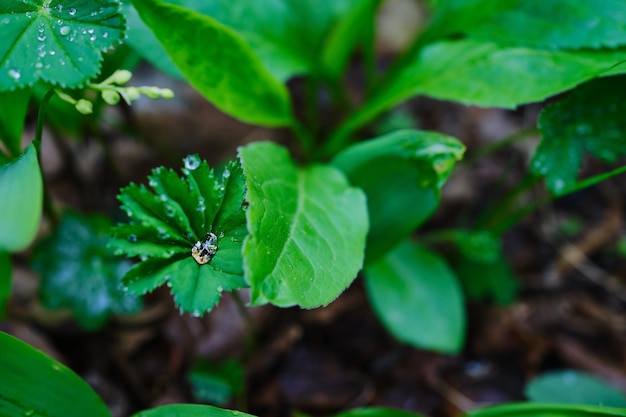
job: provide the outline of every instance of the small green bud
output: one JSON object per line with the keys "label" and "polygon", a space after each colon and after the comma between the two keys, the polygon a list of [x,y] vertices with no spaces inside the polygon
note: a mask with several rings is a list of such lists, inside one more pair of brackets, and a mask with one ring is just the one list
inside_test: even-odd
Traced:
{"label": "small green bud", "polygon": [[167,88],[160,89],[161,97],[165,99],[170,99],[174,97],[174,93],[171,89]]}
{"label": "small green bud", "polygon": [[152,99],[156,99],[161,97],[160,90],[158,87],[140,87],[140,92],[144,94],[149,98]]}
{"label": "small green bud", "polygon": [[117,92],[113,90],[104,90],[101,95],[103,99],[107,104],[112,105],[116,105],[120,100],[120,94]]}
{"label": "small green bud", "polygon": [[126,93],[127,96],[130,101],[132,101],[136,100],[140,98],[141,94],[138,88],[134,87],[129,87],[125,89]]}
{"label": "small green bud", "polygon": [[87,115],[93,113],[93,105],[90,101],[83,99],[79,99],[75,104],[75,106],[76,110],[82,114]]}
{"label": "small green bud", "polygon": [[111,82],[120,85],[126,84],[132,78],[132,74],[130,71],[126,70],[118,70],[114,72],[114,73],[110,78]]}

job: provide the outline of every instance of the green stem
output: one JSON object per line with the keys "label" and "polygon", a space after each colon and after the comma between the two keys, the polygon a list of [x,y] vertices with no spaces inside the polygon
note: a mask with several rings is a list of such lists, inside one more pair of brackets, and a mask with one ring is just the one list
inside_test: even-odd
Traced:
{"label": "green stem", "polygon": [[[34,145],[37,151],[40,168],[42,166],[41,147],[43,128],[45,120],[45,115],[49,101],[55,93],[55,89],[50,89],[44,96],[41,101],[37,117],[35,137],[33,141]],[[58,224],[60,221],[60,217],[54,208],[48,188],[44,186],[43,189],[43,211],[47,214],[54,224]]]}
{"label": "green stem", "polygon": [[302,148],[305,154],[310,158],[314,147],[314,141],[312,133],[301,123],[294,117],[290,126]]}

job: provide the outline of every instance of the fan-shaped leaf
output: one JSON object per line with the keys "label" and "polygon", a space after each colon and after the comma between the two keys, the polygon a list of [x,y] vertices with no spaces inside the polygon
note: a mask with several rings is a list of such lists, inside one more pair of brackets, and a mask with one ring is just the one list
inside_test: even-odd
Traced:
{"label": "fan-shaped leaf", "polygon": [[125,28],[125,20],[119,12],[119,2],[114,0],[29,0],[25,1],[0,1],[0,31],[3,35],[0,39],[0,91],[29,86],[40,79],[50,83],[70,87],[79,87],[99,73],[102,52],[111,47],[123,37]]}

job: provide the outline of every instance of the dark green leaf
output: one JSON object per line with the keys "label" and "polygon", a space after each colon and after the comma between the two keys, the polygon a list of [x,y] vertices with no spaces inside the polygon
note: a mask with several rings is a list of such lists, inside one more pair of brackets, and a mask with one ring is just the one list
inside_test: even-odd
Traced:
{"label": "dark green leaf", "polygon": [[[230,28],[209,17],[182,7],[165,3],[159,0],[132,0],[142,19],[152,30],[174,63],[190,83],[203,95],[223,111],[243,121],[268,126],[282,126],[291,125],[293,121],[288,93],[286,87],[273,77],[252,49],[240,35]],[[206,46],[209,39],[211,48]]]}
{"label": "dark green leaf", "polygon": [[364,407],[343,412],[334,416],[335,417],[418,417],[422,415],[419,414],[402,410],[383,407]]}
{"label": "dark green leaf", "polygon": [[123,315],[135,313],[141,308],[140,299],[129,295],[120,288],[120,280],[130,267],[130,262],[115,256],[112,250],[106,246],[109,237],[108,233],[112,225],[108,218],[96,215],[88,216],[65,212],[61,222],[50,237],[37,246],[33,254],[33,268],[42,275],[41,290],[42,303],[47,307],[55,309],[65,307],[69,308],[73,311],[76,321],[87,330],[95,330],[103,326],[111,314]]}
{"label": "dark green leaf", "polygon": [[571,370],[565,370],[546,373],[539,376],[529,383],[526,388],[525,392],[530,401],[548,403],[600,405],[610,407],[617,407],[626,408],[626,397],[618,390],[612,387],[605,382],[588,373]]}
{"label": "dark green leaf", "polygon": [[553,49],[571,49],[613,47],[626,44],[626,3],[620,0],[573,1],[569,0],[450,0],[443,2],[434,17],[430,30],[430,36],[464,33],[472,38],[501,44]]}
{"label": "dark green leaf", "polygon": [[12,268],[10,255],[6,252],[0,251],[0,320],[4,319],[6,315],[6,309],[10,298],[11,292],[11,278]]}
{"label": "dark green leaf", "polygon": [[520,403],[516,404],[510,404],[480,409],[466,414],[467,417],[622,417],[626,416],[626,409],[595,406],[530,403]]}
{"label": "dark green leaf", "polygon": [[255,417],[249,414],[237,411],[223,409],[207,405],[185,404],[172,404],[158,407],[135,414],[131,417],[214,417]]}
{"label": "dark green leaf", "polygon": [[459,141],[451,137],[432,132],[404,130],[396,132],[349,147],[334,158],[332,164],[345,172],[352,184],[363,189],[367,196],[370,230],[366,247],[366,263],[374,261],[406,238],[425,220],[433,213],[439,202],[439,191],[455,164],[463,155],[465,148]]}
{"label": "dark green leaf", "polygon": [[545,176],[547,188],[554,194],[562,194],[577,186],[577,178],[585,152],[612,164],[621,156],[626,155],[626,121],[623,116],[626,112],[626,103],[624,96],[626,89],[626,75],[595,80],[578,88],[563,100],[547,106],[540,115],[539,124],[542,140],[533,157],[531,168],[535,174]]}
{"label": "dark green leaf", "polygon": [[4,143],[9,152],[16,156],[21,154],[21,140],[30,98],[30,92],[25,89],[8,92],[0,92],[0,141]]}
{"label": "dark green leaf", "polygon": [[204,402],[221,406],[226,404],[236,395],[242,392],[243,388],[243,383],[244,371],[241,363],[234,360],[229,360],[221,364],[215,364],[203,361],[196,364],[188,375],[188,379],[193,389],[194,397],[201,402]]}
{"label": "dark green leaf", "polygon": [[376,313],[388,330],[398,339],[415,347],[449,353],[456,353],[462,348],[465,331],[465,317],[462,292],[453,273],[441,257],[406,240],[383,258],[366,268],[364,272],[367,293]]}
{"label": "dark green leaf", "polygon": [[248,191],[248,226],[251,231],[244,244],[245,276],[252,288],[252,304],[257,305],[269,302],[279,306],[299,305],[306,308],[329,304],[353,281],[361,267],[368,224],[365,197],[361,190],[350,187],[342,172],[334,167],[315,165],[300,169],[293,163],[286,149],[269,142],[253,143],[239,150],[246,175]]}
{"label": "dark green leaf", "polygon": [[37,157],[37,152],[34,142],[24,152],[19,158],[8,163],[0,166],[0,195],[3,201],[0,205],[0,250],[6,250],[10,252],[19,251],[25,248],[33,239],[38,229],[42,211],[43,186],[41,174]]}
{"label": "dark green leaf", "polygon": [[500,258],[487,262],[482,262],[462,255],[454,264],[455,271],[469,299],[476,300],[491,299],[497,303],[504,305],[512,303],[515,299],[519,285],[518,281],[512,272],[508,263],[504,258]]}
{"label": "dark green leaf", "polygon": [[[109,243],[117,252],[132,257],[139,256],[142,260],[129,271],[124,278],[124,283],[132,293],[143,294],[165,283],[169,285],[175,301],[182,310],[198,315],[210,310],[217,302],[222,292],[246,286],[243,276],[242,243],[247,233],[245,212],[243,206],[245,195],[245,182],[241,166],[235,162],[227,164],[220,178],[216,178],[214,171],[195,154],[184,158],[183,178],[179,177],[174,171],[159,167],[148,177],[150,188],[133,184],[122,189],[118,197],[130,220],[128,224],[120,224],[114,230],[114,237]],[[207,240],[208,233],[214,233],[218,250],[207,263],[199,264],[192,256],[192,248],[197,242]]]}
{"label": "dark green leaf", "polygon": [[7,417],[23,417],[27,416],[38,417],[112,417],[107,407],[94,391],[79,377],[68,368],[45,355],[41,352],[11,336],[0,332],[0,370],[0,388],[0,414]]}
{"label": "dark green leaf", "polygon": [[0,91],[11,90],[28,86],[41,79],[49,83],[70,87],[78,87],[97,75],[100,69],[101,53],[116,44],[124,35],[125,23],[123,16],[119,12],[119,2],[112,0],[72,0],[68,1],[52,0],[32,0],[28,1],[8,1],[0,2],[0,27],[3,35],[0,39]]}

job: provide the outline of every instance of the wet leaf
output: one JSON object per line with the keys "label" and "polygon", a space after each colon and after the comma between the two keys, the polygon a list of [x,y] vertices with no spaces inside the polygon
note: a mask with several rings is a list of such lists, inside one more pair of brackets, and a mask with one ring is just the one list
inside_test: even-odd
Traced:
{"label": "wet leaf", "polygon": [[33,239],[38,229],[42,211],[43,185],[35,144],[33,142],[19,158],[0,166],[0,195],[4,201],[0,205],[0,250],[12,252],[23,250]]}
{"label": "wet leaf", "polygon": [[448,353],[456,353],[461,349],[465,335],[465,316],[462,292],[454,274],[441,257],[409,241],[405,241],[375,263],[366,267],[364,273],[367,293],[377,315],[388,330],[399,340],[418,348]]}
{"label": "wet leaf", "polygon": [[71,309],[77,322],[85,329],[96,330],[104,325],[112,314],[120,315],[133,314],[141,308],[141,300],[123,291],[120,284],[121,279],[131,266],[130,262],[114,255],[113,251],[106,246],[109,238],[109,233],[112,223],[106,217],[95,215],[87,216],[66,212],[63,216],[61,222],[50,237],[38,244],[34,251],[32,260],[33,268],[42,275],[41,288],[41,298],[44,306],[54,309],[66,307]]}
{"label": "wet leaf", "polygon": [[249,209],[247,214],[250,233],[244,244],[245,266],[245,275],[252,288],[251,303],[255,305],[270,303],[280,306],[300,305],[305,308],[311,308],[330,303],[354,280],[362,265],[365,241],[368,225],[365,197],[361,190],[351,187],[342,173],[334,167],[317,165],[297,167],[291,159],[286,149],[269,142],[257,142],[240,149],[240,154],[247,180]]}
{"label": "wet leaf", "polygon": [[[114,236],[110,243],[117,253],[142,259],[124,277],[124,283],[133,294],[144,294],[165,283],[170,286],[176,304],[183,310],[198,315],[211,310],[218,301],[222,292],[244,287],[241,247],[247,233],[245,212],[243,206],[245,194],[245,183],[241,166],[236,162],[228,163],[220,176],[195,154],[184,158],[183,177],[179,177],[174,171],[161,167],[154,170],[148,178],[149,188],[143,185],[132,184],[122,189],[118,197],[129,218],[129,223],[119,225],[113,230]],[[192,257],[192,248],[199,242],[208,242],[210,234],[214,234],[217,250],[202,265]]]}
{"label": "wet leaf", "polygon": [[592,81],[578,88],[565,98],[547,106],[540,115],[538,123],[542,139],[534,154],[531,164],[531,169],[534,173],[546,177],[546,187],[554,194],[562,194],[576,188],[578,174],[585,154],[587,153],[609,163],[615,163],[620,156],[626,155],[626,121],[623,116],[626,112],[626,102],[623,95],[626,90],[626,76],[604,78]]}
{"label": "wet leaf", "polygon": [[41,80],[66,87],[79,87],[99,73],[103,51],[113,46],[124,36],[125,20],[119,12],[119,2],[112,0],[29,0],[27,1],[0,1],[0,31],[4,34],[0,39],[0,91],[31,86],[34,82]]}
{"label": "wet leaf", "polygon": [[0,370],[0,388],[0,408],[2,416],[11,417],[86,417],[111,417],[111,413],[100,397],[90,388],[88,384],[68,368],[39,351],[8,334],[0,332]]}

